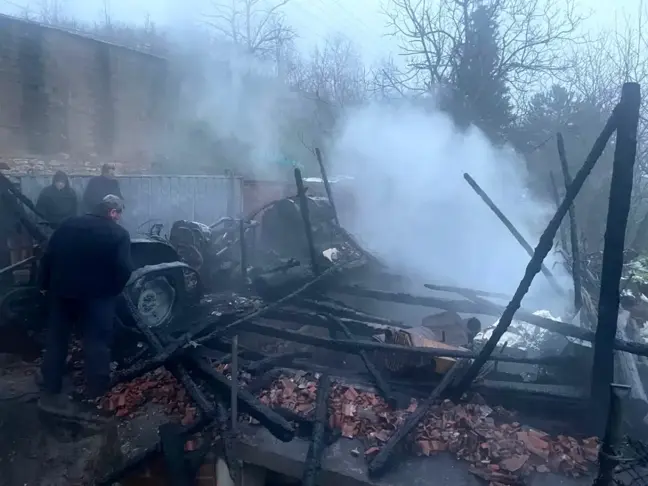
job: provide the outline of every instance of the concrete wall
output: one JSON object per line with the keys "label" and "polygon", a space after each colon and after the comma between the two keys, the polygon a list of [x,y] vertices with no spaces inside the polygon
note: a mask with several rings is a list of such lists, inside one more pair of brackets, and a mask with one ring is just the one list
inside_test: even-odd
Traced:
{"label": "concrete wall", "polygon": [[150,166],[156,143],[156,137],[160,136],[164,122],[167,65],[164,59],[54,28],[5,16],[0,16],[0,160],[10,166],[10,173],[48,173],[60,169],[77,173],[94,173],[103,162],[116,162],[122,172],[140,172]]}

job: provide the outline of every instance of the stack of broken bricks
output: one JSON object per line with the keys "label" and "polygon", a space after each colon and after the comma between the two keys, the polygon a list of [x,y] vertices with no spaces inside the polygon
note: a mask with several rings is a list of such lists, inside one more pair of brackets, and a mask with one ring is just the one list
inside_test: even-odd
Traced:
{"label": "stack of broken bricks", "polygon": [[[599,444],[597,438],[577,439],[562,435],[553,438],[541,431],[525,427],[514,421],[514,414],[500,407],[490,408],[476,395],[470,403],[455,404],[448,400],[441,401],[428,412],[405,447],[414,455],[429,456],[446,451],[470,463],[470,472],[490,482],[492,486],[518,484],[532,472],[544,473],[553,472],[575,477],[585,475],[597,462]],[[365,446],[364,454],[369,462],[409,415],[417,409],[418,401],[412,400],[406,409],[394,410],[377,394],[345,385],[334,384],[329,401],[329,426],[341,430],[343,437],[361,439]],[[313,409],[318,386],[311,376],[282,376],[261,393],[261,401],[269,406],[287,408],[299,414],[309,414]]]}
{"label": "stack of broken bricks", "polygon": [[[597,438],[576,439],[565,435],[552,437],[542,431],[526,427],[515,421],[515,414],[500,407],[490,408],[478,395],[474,395],[470,402],[457,404],[445,399],[432,407],[403,445],[403,452],[421,456],[432,456],[446,451],[469,463],[470,471],[493,486],[523,484],[526,477],[533,473],[559,473],[574,477],[582,476],[591,471],[597,460],[599,443]],[[360,439],[364,445],[364,452],[357,449],[352,453],[363,454],[369,463],[409,415],[417,409],[419,403],[413,398],[407,407],[399,410],[392,408],[376,393],[351,386],[333,383],[328,402],[329,428],[340,431],[342,437]],[[128,383],[118,385],[102,400],[102,406],[120,416],[133,416],[146,401],[163,405],[166,412],[173,418],[187,425],[194,420],[196,413],[182,386],[166,371],[160,369]],[[318,376],[306,373],[285,373],[258,394],[261,403],[277,410],[288,410],[306,419],[313,418],[318,389]],[[227,365],[219,365],[219,371],[227,373]]]}

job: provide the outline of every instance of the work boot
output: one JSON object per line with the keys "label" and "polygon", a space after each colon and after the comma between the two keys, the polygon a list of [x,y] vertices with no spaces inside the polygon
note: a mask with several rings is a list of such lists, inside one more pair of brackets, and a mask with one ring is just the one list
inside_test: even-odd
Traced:
{"label": "work boot", "polygon": [[39,410],[44,413],[63,419],[79,422],[84,422],[98,424],[108,422],[110,417],[105,413],[94,405],[73,401],[68,395],[61,393],[57,394],[43,393],[38,404]]}

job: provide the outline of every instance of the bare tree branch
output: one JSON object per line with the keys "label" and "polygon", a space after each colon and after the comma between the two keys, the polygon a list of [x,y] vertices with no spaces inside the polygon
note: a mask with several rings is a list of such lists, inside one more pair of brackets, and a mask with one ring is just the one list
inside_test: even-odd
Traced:
{"label": "bare tree branch", "polygon": [[291,0],[279,0],[273,3],[268,0],[233,0],[228,4],[214,0],[211,4],[210,12],[204,14],[205,21],[219,35],[239,46],[243,47],[252,54],[266,59],[271,58],[277,60],[277,53],[282,46],[292,41],[296,35],[293,29],[287,25],[282,11],[284,6]]}

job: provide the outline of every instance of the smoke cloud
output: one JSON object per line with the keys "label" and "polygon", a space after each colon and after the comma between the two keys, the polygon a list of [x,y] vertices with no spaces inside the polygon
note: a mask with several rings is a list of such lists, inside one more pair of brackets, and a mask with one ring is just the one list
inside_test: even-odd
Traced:
{"label": "smoke cloud", "polygon": [[[465,172],[470,174],[534,247],[552,212],[552,207],[533,198],[525,186],[524,161],[511,149],[494,147],[477,128],[459,131],[447,115],[439,111],[430,112],[407,105],[394,106],[374,104],[349,112],[331,148],[331,174],[353,176],[352,193],[352,205],[341,210],[343,224],[395,271],[410,276],[418,283],[416,287],[420,294],[422,282],[443,283],[512,294],[523,275],[530,257],[462,177]],[[550,289],[544,276],[538,274],[525,304],[562,311],[567,302]],[[550,255],[545,262],[557,274],[565,278],[563,266],[554,266],[556,255]]]}

